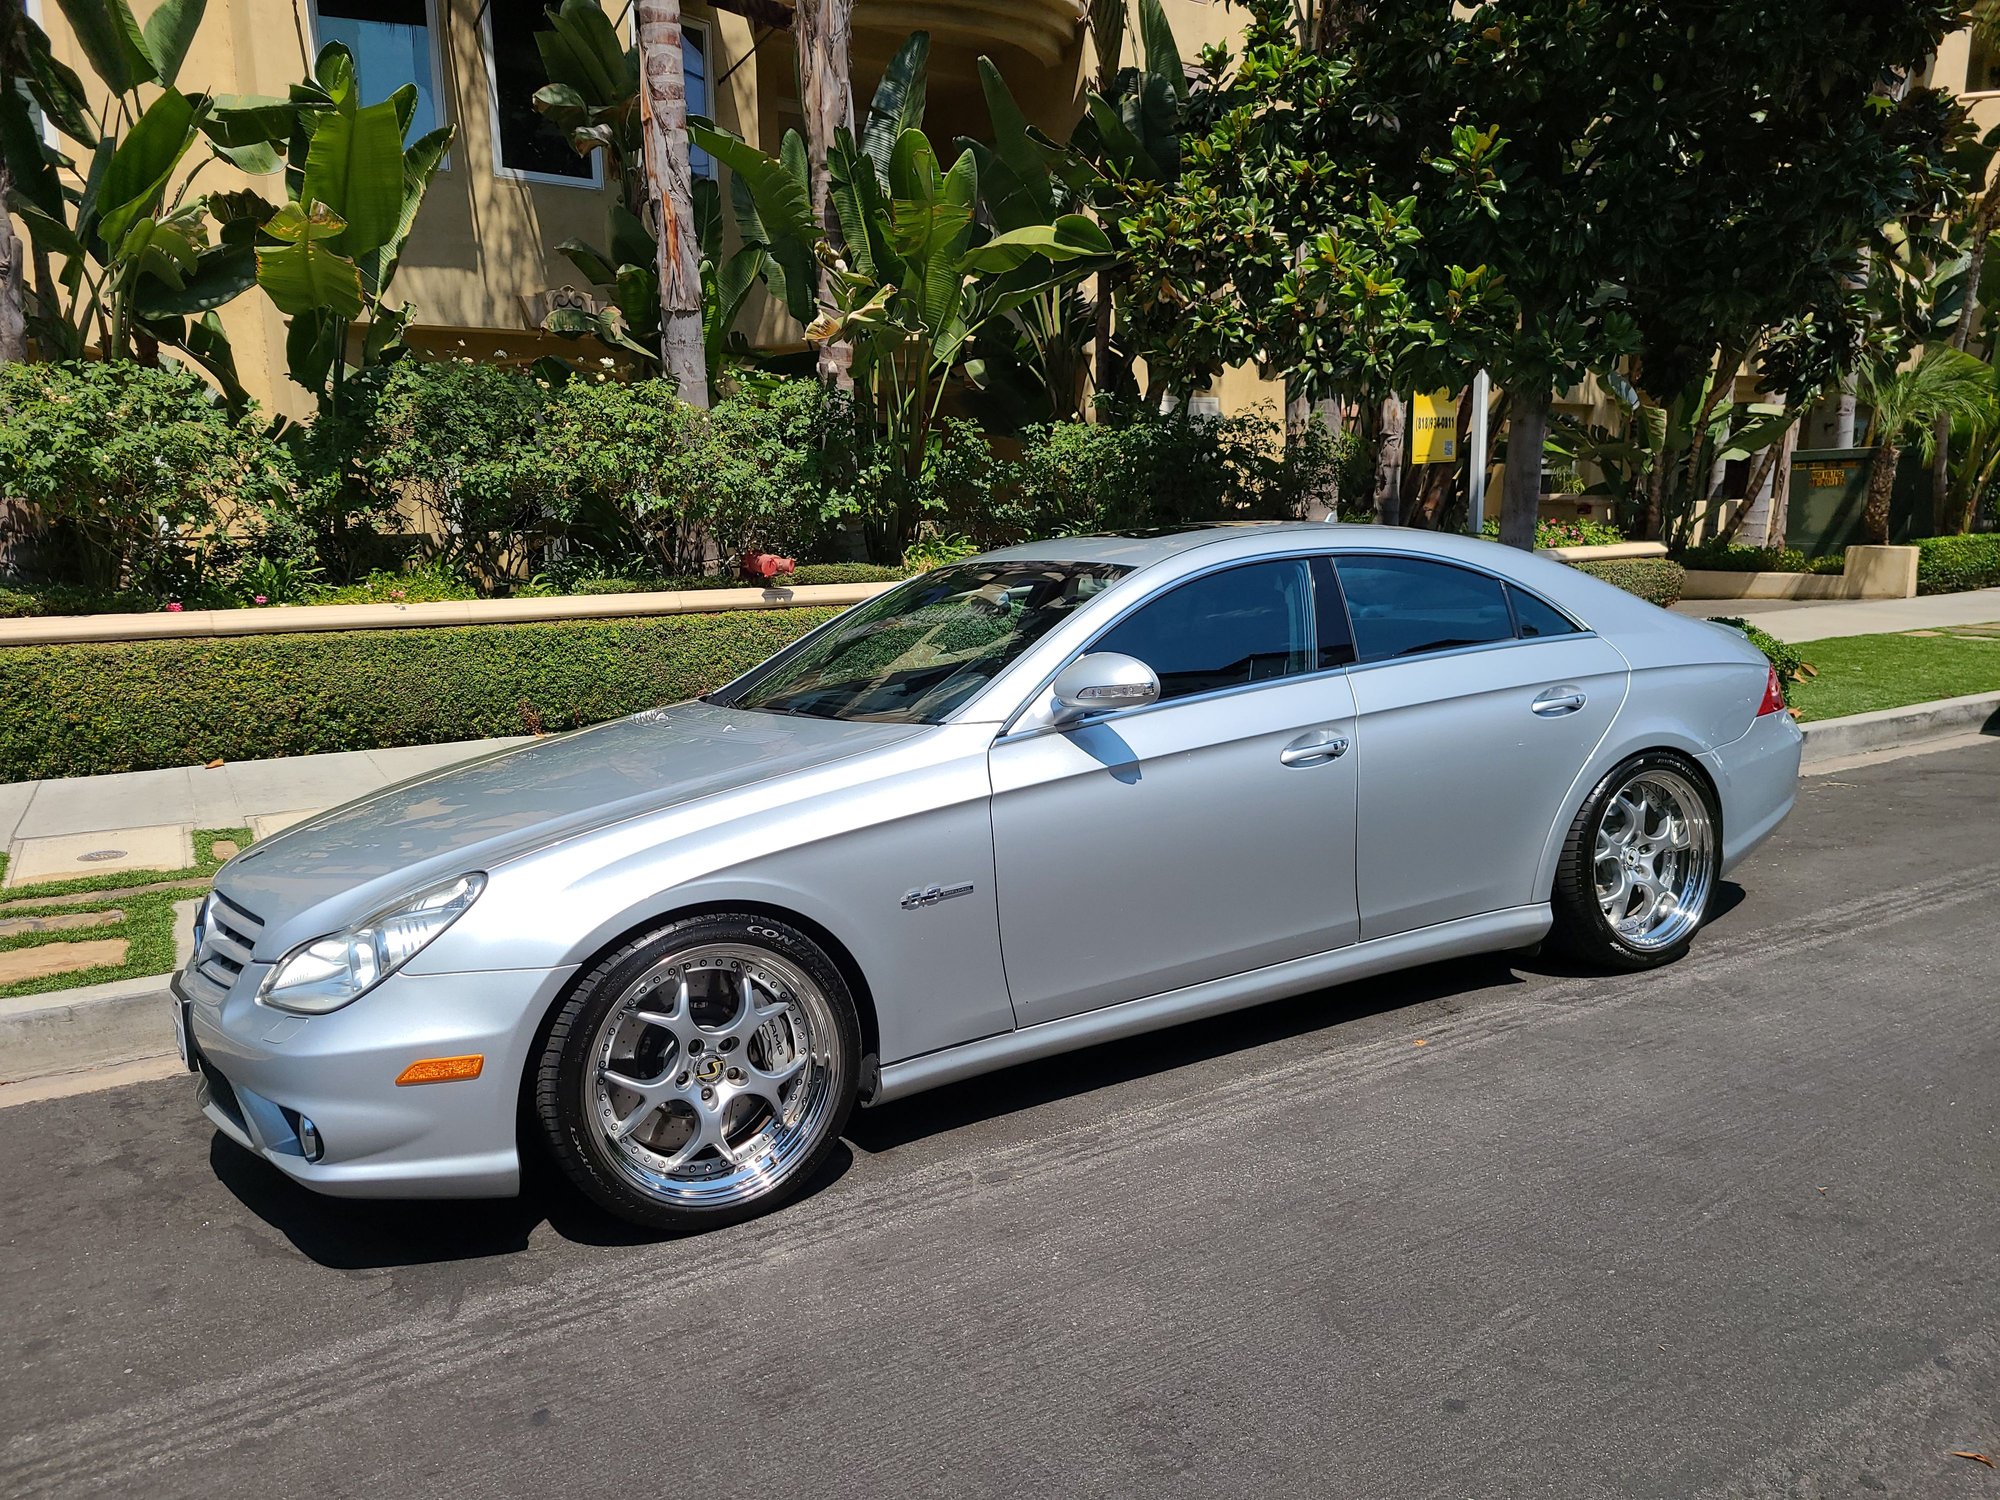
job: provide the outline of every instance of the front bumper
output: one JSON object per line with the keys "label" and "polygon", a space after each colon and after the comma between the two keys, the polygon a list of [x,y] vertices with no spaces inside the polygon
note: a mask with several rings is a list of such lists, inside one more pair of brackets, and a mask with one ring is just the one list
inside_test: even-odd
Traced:
{"label": "front bumper", "polygon": [[[388,1198],[511,1196],[519,1191],[520,1169],[516,1135],[522,1078],[540,1021],[574,970],[515,970],[444,974],[396,974],[350,1006],[323,1016],[295,1016],[257,1003],[254,995],[269,965],[249,965],[218,1004],[174,978],[176,1004],[184,1006],[204,1114],[219,1130],[311,1190],[339,1196]],[[485,1059],[477,1079],[399,1087],[394,1080],[414,1060],[477,1053]],[[324,1147],[319,1161],[309,1161],[300,1141],[300,1117],[310,1118]]]}

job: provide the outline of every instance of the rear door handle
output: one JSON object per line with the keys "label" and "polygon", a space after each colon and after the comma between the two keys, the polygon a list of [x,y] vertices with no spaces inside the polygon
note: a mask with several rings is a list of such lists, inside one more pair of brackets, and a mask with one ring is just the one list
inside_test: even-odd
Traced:
{"label": "rear door handle", "polygon": [[1280,762],[1287,766],[1303,766],[1329,762],[1345,754],[1349,747],[1349,741],[1346,736],[1334,731],[1317,731],[1303,736],[1287,745],[1280,753]]}
{"label": "rear door handle", "polygon": [[1533,700],[1530,710],[1537,715],[1545,717],[1557,717],[1578,711],[1586,705],[1587,699],[1583,691],[1573,686],[1565,685],[1546,689]]}

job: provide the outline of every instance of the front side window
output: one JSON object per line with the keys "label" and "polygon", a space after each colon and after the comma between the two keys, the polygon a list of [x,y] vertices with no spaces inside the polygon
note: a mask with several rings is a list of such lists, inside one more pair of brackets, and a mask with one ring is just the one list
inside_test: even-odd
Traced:
{"label": "front side window", "polygon": [[545,0],[486,0],[485,12],[489,29],[497,161],[506,170],[590,185],[596,181],[596,156],[579,156],[560,131],[534,107],[533,96],[548,80],[534,35],[547,24]]}
{"label": "front side window", "polygon": [[1502,583],[1487,574],[1417,558],[1363,555],[1336,558],[1337,574],[1348,605],[1359,659],[1364,662],[1397,658],[1513,639],[1514,627]]}
{"label": "front side window", "polygon": [[1317,657],[1309,563],[1303,558],[1248,565],[1204,576],[1174,588],[1134,612],[1094,642],[1089,650],[1127,654],[1149,665],[1160,680],[1162,701],[1310,672]]}
{"label": "front side window", "polygon": [[737,708],[831,718],[939,723],[1056,625],[1129,569],[1120,566],[995,560],[950,566],[914,579],[849,612],[833,626],[732,697],[715,700]]}
{"label": "front side window", "polygon": [[416,139],[434,130],[440,122],[433,59],[435,42],[430,25],[427,0],[320,0],[316,7],[318,44],[340,43],[353,55],[360,99],[371,101],[384,99],[406,84],[414,84],[418,95],[407,138]]}

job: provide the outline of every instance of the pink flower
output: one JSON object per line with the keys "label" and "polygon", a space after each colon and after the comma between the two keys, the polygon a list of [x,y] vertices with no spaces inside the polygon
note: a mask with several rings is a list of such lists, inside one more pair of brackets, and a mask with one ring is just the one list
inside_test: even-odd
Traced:
{"label": "pink flower", "polygon": [[268,597],[262,594],[257,594],[253,600],[254,604],[261,606],[268,603]]}
{"label": "pink flower", "polygon": [[165,607],[168,612],[182,612],[183,606],[179,601],[173,601],[168,603]]}

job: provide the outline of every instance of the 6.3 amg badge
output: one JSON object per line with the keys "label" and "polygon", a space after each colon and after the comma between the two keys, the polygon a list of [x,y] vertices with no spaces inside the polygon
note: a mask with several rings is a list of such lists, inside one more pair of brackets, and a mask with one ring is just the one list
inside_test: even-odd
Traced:
{"label": "6.3 amg badge", "polygon": [[915,910],[935,905],[942,901],[970,894],[975,887],[970,882],[948,886],[934,886],[912,890],[903,896],[899,904],[905,910]]}

